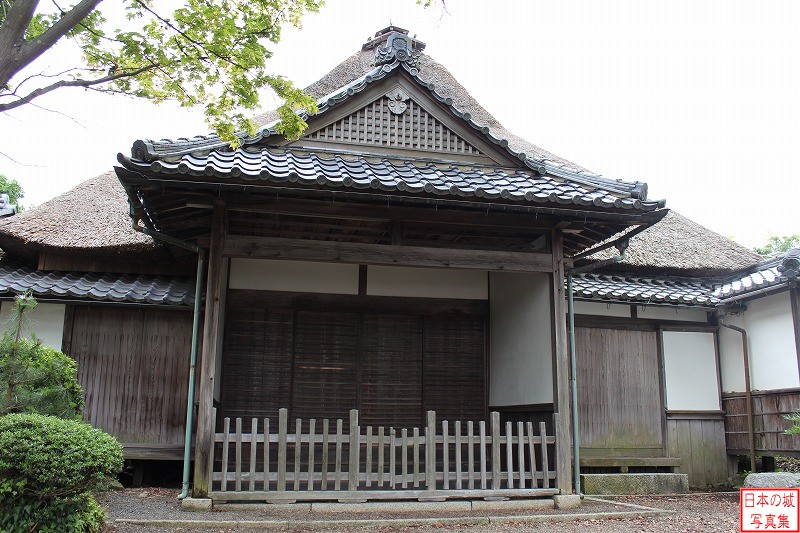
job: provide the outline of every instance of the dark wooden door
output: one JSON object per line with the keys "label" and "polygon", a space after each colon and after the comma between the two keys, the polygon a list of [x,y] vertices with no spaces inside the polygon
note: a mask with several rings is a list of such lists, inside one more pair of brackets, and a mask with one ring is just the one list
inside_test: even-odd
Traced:
{"label": "dark wooden door", "polygon": [[389,425],[397,428],[421,426],[426,410],[436,410],[440,419],[478,420],[485,417],[486,366],[485,343],[486,313],[440,312],[423,301],[397,303],[403,299],[381,300],[376,308],[374,299],[344,299],[315,295],[309,306],[304,299],[270,298],[268,293],[231,290],[228,297],[221,402],[224,416],[245,418],[244,422],[253,417],[276,419],[278,409],[288,407],[290,418],[342,418],[347,421],[349,409],[358,408],[363,425]]}
{"label": "dark wooden door", "polygon": [[661,396],[659,364],[656,332],[578,327],[575,333],[576,340],[577,380],[579,408],[580,446],[589,455],[624,455],[660,456],[663,451],[663,404]]}
{"label": "dark wooden door", "polygon": [[115,436],[124,444],[183,445],[184,435],[192,323],[192,313],[151,308],[75,305],[70,307],[70,318],[66,326],[68,341],[63,348],[78,362],[78,380],[87,395],[83,415],[90,424]]}

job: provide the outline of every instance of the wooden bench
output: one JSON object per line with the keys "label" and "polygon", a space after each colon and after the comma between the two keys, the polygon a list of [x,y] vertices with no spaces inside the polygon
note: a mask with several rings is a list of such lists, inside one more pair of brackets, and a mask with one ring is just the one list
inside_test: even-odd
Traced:
{"label": "wooden bench", "polygon": [[627,473],[630,467],[667,467],[673,470],[681,466],[681,458],[667,457],[605,457],[580,457],[580,467],[619,468],[621,473]]}

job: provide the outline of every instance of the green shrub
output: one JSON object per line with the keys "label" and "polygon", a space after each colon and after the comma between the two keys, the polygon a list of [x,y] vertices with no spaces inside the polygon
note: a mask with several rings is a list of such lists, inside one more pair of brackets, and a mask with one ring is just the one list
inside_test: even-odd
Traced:
{"label": "green shrub", "polygon": [[14,532],[19,531],[49,533],[60,533],[64,532],[89,533],[100,532],[106,519],[105,513],[96,500],[89,493],[84,493],[77,496],[61,498],[49,501],[43,501],[27,497],[8,497],[0,496],[0,528],[1,532]]}
{"label": "green shrub", "polygon": [[19,413],[0,417],[0,531],[69,531],[84,532],[99,531],[105,517],[89,491],[104,490],[109,479],[120,471],[123,463],[121,447],[113,437],[80,421],[43,415]]}
{"label": "green shrub", "polygon": [[58,416],[64,418],[80,418],[80,411],[84,404],[83,391],[77,380],[77,364],[72,358],[54,349],[44,346],[37,341],[15,338],[13,334],[7,333],[0,341],[0,415],[18,412],[33,412]]}
{"label": "green shrub", "polygon": [[795,413],[787,416],[785,418],[795,423],[795,424],[784,433],[791,434],[800,434],[800,410]]}

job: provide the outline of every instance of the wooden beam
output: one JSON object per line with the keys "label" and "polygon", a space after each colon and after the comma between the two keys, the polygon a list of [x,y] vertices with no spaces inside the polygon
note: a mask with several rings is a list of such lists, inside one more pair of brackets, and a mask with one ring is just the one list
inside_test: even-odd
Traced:
{"label": "wooden beam", "polygon": [[218,338],[221,333],[219,326],[222,312],[223,268],[223,250],[225,242],[225,204],[220,200],[215,203],[212,221],[211,239],[208,260],[208,271],[204,325],[200,369],[200,379],[198,401],[198,413],[195,452],[195,466],[193,496],[197,498],[206,498],[209,492],[210,484],[208,466],[213,447],[214,435],[213,405],[217,360],[220,356]]}
{"label": "wooden beam", "polygon": [[639,467],[681,467],[682,458],[664,457],[581,457],[580,462],[581,466],[592,467],[616,467],[620,466]]}
{"label": "wooden beam", "polygon": [[183,445],[163,444],[124,443],[122,443],[123,451],[123,456],[125,459],[148,460],[164,460],[179,461],[183,459],[183,455],[184,449]]}
{"label": "wooden beam", "polygon": [[651,319],[616,317],[612,317],[596,315],[575,315],[576,327],[591,328],[632,330],[645,331],[655,331],[661,329],[668,331],[697,332],[713,332],[717,331],[718,327],[707,323],[684,321],[670,321],[658,319]]}
{"label": "wooden beam", "polygon": [[[430,207],[386,206],[370,204],[362,204],[344,201],[331,201],[295,199],[275,196],[260,196],[230,193],[226,197],[228,210],[255,213],[292,215],[321,218],[338,218],[363,221],[388,222],[395,220],[438,224],[447,223],[469,226],[505,227],[520,229],[534,229],[549,230],[555,223],[555,219],[548,219],[542,216],[535,217],[529,214],[489,213],[482,211],[470,211]],[[582,230],[586,225],[580,221],[563,222],[563,230]],[[189,207],[212,209],[210,201],[187,201]]]}
{"label": "wooden beam", "polygon": [[360,490],[351,492],[344,490],[286,491],[236,491],[214,492],[209,495],[214,501],[234,500],[238,501],[285,502],[329,500],[343,502],[350,500],[360,501],[367,500],[405,500],[409,499],[432,500],[493,498],[526,498],[551,497],[559,492],[555,489],[508,489],[504,488],[497,490],[486,489],[436,490]]}
{"label": "wooden beam", "polygon": [[223,255],[233,257],[272,259],[284,259],[340,263],[428,267],[443,267],[467,269],[514,271],[523,272],[551,272],[553,267],[551,254],[441,248],[384,245],[300,239],[287,239],[228,235],[225,239]]}
{"label": "wooden beam", "polygon": [[449,314],[475,316],[487,316],[489,311],[488,300],[405,297],[306,293],[237,289],[232,289],[227,292],[232,306],[245,305],[255,300],[264,302],[264,308],[277,309],[294,309],[324,311],[337,311],[343,313],[356,313],[360,312],[380,314],[420,314],[425,316]]}
{"label": "wooden beam", "polygon": [[553,323],[554,393],[555,420],[557,488],[564,494],[570,494],[572,490],[572,447],[573,443],[572,420],[570,405],[570,371],[567,334],[564,277],[563,234],[561,229],[554,229],[551,234],[552,257],[551,270],[552,274],[553,316]]}

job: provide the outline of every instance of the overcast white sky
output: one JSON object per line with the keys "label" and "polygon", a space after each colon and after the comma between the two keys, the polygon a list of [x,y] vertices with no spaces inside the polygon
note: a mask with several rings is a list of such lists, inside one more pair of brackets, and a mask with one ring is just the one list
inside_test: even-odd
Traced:
{"label": "overcast white sky", "polygon": [[[800,2],[673,1],[669,2],[613,1],[570,2],[446,0],[446,13],[438,3],[425,10],[410,0],[329,0],[319,14],[307,16],[301,31],[287,29],[272,58],[273,72],[286,75],[301,87],[313,82],[358,49],[368,36],[393,21],[427,44],[426,52],[447,67],[481,104],[517,135],[606,177],[648,182],[651,198],[666,198],[668,207],[748,246],[759,244],[769,236],[800,233],[798,168],[800,115],[800,31]],[[22,204],[39,204],[112,167],[118,152],[128,153],[135,139],[190,136],[208,131],[200,112],[75,90],[36,100],[39,105],[63,114],[27,107],[0,116],[0,150],[20,163],[0,155],[0,172],[21,182],[27,194]],[[41,63],[57,68],[72,51],[65,50]],[[276,102],[268,97],[264,108],[275,107]]]}

